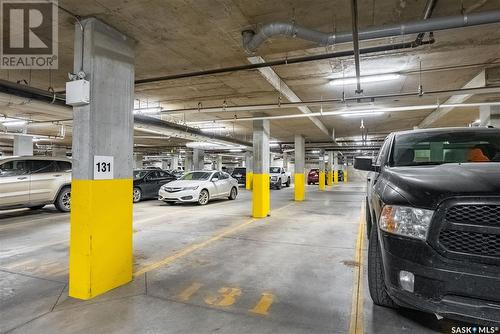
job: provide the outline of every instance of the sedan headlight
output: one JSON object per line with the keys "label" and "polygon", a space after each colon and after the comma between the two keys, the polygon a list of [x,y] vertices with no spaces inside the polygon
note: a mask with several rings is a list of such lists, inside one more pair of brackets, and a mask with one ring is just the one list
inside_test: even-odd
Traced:
{"label": "sedan headlight", "polygon": [[383,209],[379,222],[380,228],[385,231],[394,234],[405,236],[422,240],[426,240],[427,235],[434,211],[430,210],[409,207],[385,205]]}
{"label": "sedan headlight", "polygon": [[194,190],[198,189],[199,186],[193,186],[189,187],[183,187],[182,190]]}

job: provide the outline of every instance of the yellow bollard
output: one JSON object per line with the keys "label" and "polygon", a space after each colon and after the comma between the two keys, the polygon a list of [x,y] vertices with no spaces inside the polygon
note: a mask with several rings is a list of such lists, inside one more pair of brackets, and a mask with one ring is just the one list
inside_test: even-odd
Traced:
{"label": "yellow bollard", "polygon": [[328,172],[327,184],[328,186],[332,186],[333,184],[333,172],[334,171],[330,170]]}
{"label": "yellow bollard", "polygon": [[319,186],[319,190],[325,190],[325,173],[324,171],[320,171],[319,174],[319,182],[318,180]]}
{"label": "yellow bollard", "polygon": [[252,209],[252,216],[255,218],[263,218],[268,216],[270,212],[270,178],[269,174],[253,174]]}
{"label": "yellow bollard", "polygon": [[348,176],[347,169],[345,169],[344,172],[343,179],[344,183],[347,183],[348,181]]}
{"label": "yellow bollard", "polygon": [[334,173],[334,182],[336,185],[339,181],[339,174],[338,170],[335,170]]}
{"label": "yellow bollard", "polygon": [[248,172],[247,174],[246,172],[246,183],[245,185],[247,190],[251,190],[252,188],[253,177],[253,173],[252,172]]}
{"label": "yellow bollard", "polygon": [[302,173],[297,173],[294,175],[295,179],[294,197],[295,201],[303,201],[305,198],[305,175]]}

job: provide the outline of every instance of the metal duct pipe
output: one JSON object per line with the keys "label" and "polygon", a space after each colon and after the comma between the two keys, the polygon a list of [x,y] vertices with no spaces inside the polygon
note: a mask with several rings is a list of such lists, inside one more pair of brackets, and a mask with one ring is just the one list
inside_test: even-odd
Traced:
{"label": "metal duct pipe", "polygon": [[[491,11],[436,18],[409,22],[405,24],[401,24],[387,25],[379,27],[373,27],[359,31],[359,40],[365,40],[436,31],[481,25],[500,22],[500,10]],[[246,30],[242,32],[243,46],[246,52],[251,54],[257,50],[261,44],[265,42],[268,38],[279,35],[307,40],[315,43],[321,46],[325,46],[353,41],[353,37],[352,33],[330,34],[313,30],[290,23],[277,22],[267,24],[262,27],[258,33],[251,30]]]}
{"label": "metal duct pipe", "polygon": [[[437,0],[428,0],[425,7],[423,15],[423,19],[426,20],[428,20],[431,16],[437,3]],[[420,45],[423,40],[425,33],[423,32],[418,34],[415,40],[415,44],[418,45]]]}
{"label": "metal duct pipe", "polygon": [[355,64],[356,78],[356,83],[357,85],[356,94],[362,94],[361,84],[360,61],[359,41],[358,28],[358,13],[357,0],[351,0],[352,21],[352,25],[353,47]]}

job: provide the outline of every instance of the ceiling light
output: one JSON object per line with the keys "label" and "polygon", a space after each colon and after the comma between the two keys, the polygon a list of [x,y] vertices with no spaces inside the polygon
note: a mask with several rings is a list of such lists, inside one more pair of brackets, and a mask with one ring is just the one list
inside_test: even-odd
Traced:
{"label": "ceiling light", "polygon": [[318,154],[321,152],[318,150],[314,150],[310,152],[313,154]]}
{"label": "ceiling light", "polygon": [[[401,75],[397,73],[391,73],[387,74],[383,74],[366,76],[360,77],[360,83],[369,83],[385,81],[393,80],[397,79],[401,77]],[[355,77],[347,77],[349,78],[344,78],[334,79],[329,82],[330,85],[335,86],[339,86],[356,84],[357,82],[357,78]]]}
{"label": "ceiling light", "polygon": [[137,108],[133,110],[133,113],[136,114],[154,114],[159,113],[164,110],[163,109],[163,108],[159,106],[157,107],[138,108]]}
{"label": "ceiling light", "polygon": [[341,114],[341,116],[346,117],[356,117],[375,116],[382,115],[385,113],[382,111],[365,111],[361,112],[348,112]]}
{"label": "ceiling light", "polygon": [[242,152],[242,150],[240,149],[230,149],[229,152]]}
{"label": "ceiling light", "polygon": [[27,124],[27,121],[21,120],[17,121],[12,121],[2,122],[3,125],[7,127],[12,126],[22,126]]}
{"label": "ceiling light", "polygon": [[212,131],[223,130],[227,128],[223,126],[215,126],[217,127],[212,127],[200,128],[201,131],[206,132],[210,132]]}
{"label": "ceiling light", "polygon": [[269,146],[272,147],[277,147],[281,144],[277,143],[269,143]]}

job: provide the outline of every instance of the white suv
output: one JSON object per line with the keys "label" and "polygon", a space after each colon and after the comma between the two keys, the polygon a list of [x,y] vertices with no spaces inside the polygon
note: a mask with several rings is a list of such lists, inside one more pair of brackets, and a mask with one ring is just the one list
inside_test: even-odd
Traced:
{"label": "white suv", "polygon": [[39,209],[48,204],[54,204],[57,209],[63,212],[70,212],[70,198],[71,170],[72,166],[70,160],[65,158],[38,157],[34,156],[27,156],[25,157],[9,157],[0,159],[0,210],[11,209],[25,207],[33,209]]}

